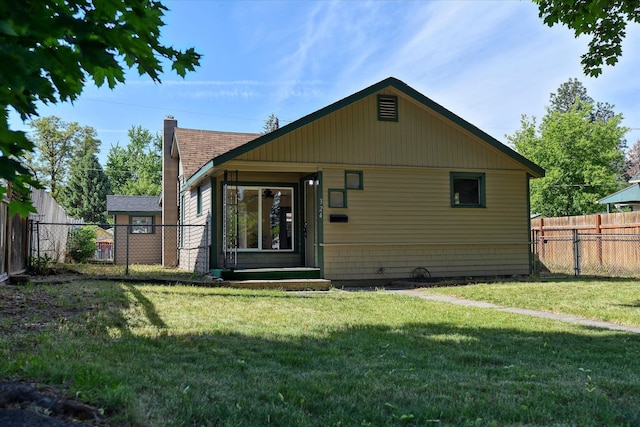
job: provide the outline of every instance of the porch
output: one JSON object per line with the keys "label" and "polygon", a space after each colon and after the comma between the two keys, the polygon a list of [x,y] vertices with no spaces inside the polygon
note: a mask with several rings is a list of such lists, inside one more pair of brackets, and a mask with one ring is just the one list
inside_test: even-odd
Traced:
{"label": "porch", "polygon": [[311,290],[329,290],[331,286],[331,281],[321,278],[320,268],[296,267],[292,268],[266,268],[223,270],[215,269],[211,271],[213,275],[222,279],[222,283],[227,286],[236,288],[257,289]]}

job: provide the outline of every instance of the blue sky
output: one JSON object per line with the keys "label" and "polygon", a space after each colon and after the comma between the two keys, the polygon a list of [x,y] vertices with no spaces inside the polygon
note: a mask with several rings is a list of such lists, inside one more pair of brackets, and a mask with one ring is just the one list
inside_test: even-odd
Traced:
{"label": "blue sky", "polygon": [[[164,116],[174,115],[180,127],[241,132],[261,132],[268,116],[274,112],[282,125],[299,118],[390,76],[398,78],[430,98],[503,142],[519,128],[521,113],[542,118],[550,94],[571,77],[579,78],[594,100],[615,104],[615,111],[624,115],[624,125],[631,129],[627,135],[629,146],[640,138],[640,25],[629,25],[620,62],[614,67],[607,67],[597,80],[583,75],[579,56],[586,51],[588,38],[575,39],[572,31],[564,27],[547,28],[538,17],[536,5],[527,0],[347,1],[259,1],[163,0],[168,9],[162,34],[164,43],[181,49],[192,47],[204,55],[199,68],[183,79],[167,70],[159,85],[133,72],[128,74],[127,82],[113,90],[89,85],[74,104],[59,104],[38,108],[41,116],[53,115],[96,128],[102,143],[100,158],[103,164],[111,145],[128,143],[126,131],[135,125],[160,133]],[[30,130],[13,114],[10,119],[12,128]]]}

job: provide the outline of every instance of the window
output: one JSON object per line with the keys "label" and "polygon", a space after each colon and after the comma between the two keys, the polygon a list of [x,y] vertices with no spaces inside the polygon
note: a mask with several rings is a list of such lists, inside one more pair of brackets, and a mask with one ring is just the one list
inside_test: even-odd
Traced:
{"label": "window", "polygon": [[345,171],[345,189],[352,189],[363,190],[363,171]]}
{"label": "window", "polygon": [[329,203],[329,208],[346,208],[347,206],[346,191],[341,189],[328,189]]}
{"label": "window", "polygon": [[464,173],[452,172],[450,176],[451,180],[451,203],[452,207],[486,207],[485,196],[485,174],[481,173]]}
{"label": "window", "polygon": [[154,216],[130,216],[130,234],[151,234],[155,232],[153,225],[154,223]]}
{"label": "window", "polygon": [[378,121],[398,121],[397,96],[387,95],[378,95],[377,99],[378,101]]}
{"label": "window", "polygon": [[197,215],[201,215],[202,213],[202,188],[203,187],[199,186],[197,188]]}
{"label": "window", "polygon": [[281,187],[261,187],[237,186],[237,206],[235,202],[236,191],[227,192],[226,208],[230,215],[226,230],[229,241],[237,242],[237,249],[242,250],[283,251],[291,251],[294,247],[294,241],[293,188]]}

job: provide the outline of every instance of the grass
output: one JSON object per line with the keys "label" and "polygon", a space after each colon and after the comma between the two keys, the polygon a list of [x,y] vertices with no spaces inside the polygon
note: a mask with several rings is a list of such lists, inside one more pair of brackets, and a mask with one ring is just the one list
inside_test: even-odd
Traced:
{"label": "grass", "polygon": [[[131,264],[128,269],[128,276],[135,278],[176,279],[193,279],[201,276],[192,272],[175,268],[167,268],[160,265],[153,265]],[[127,272],[125,265],[117,265],[109,263],[84,263],[82,264],[64,264],[63,266],[68,269],[88,276],[117,277],[124,277]]]}
{"label": "grass", "polygon": [[640,425],[640,373],[636,363],[640,348],[640,336],[592,329],[496,311],[454,306],[380,292],[358,292],[294,293],[172,286],[137,285],[115,282],[77,282],[55,285],[2,286],[0,290],[0,375],[57,385],[71,395],[103,408],[112,424],[162,426],[212,425],[235,426],[274,425],[316,426],[343,425]]}
{"label": "grass", "polygon": [[551,312],[574,315],[626,325],[635,326],[640,326],[640,281],[636,280],[558,279],[542,282],[512,282],[453,287],[431,288],[425,289],[426,292],[462,297],[467,299],[491,302],[505,306],[543,310]]}

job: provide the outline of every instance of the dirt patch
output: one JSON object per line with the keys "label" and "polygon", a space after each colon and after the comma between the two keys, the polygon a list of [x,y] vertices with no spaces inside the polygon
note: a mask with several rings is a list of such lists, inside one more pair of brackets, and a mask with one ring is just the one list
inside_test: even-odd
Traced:
{"label": "dirt patch", "polygon": [[[0,426],[66,427],[91,426],[108,426],[99,409],[85,404],[68,396],[67,392],[62,388],[56,388],[36,383],[5,378],[0,380]],[[18,276],[10,281],[13,285],[0,284],[3,288],[2,297],[0,301],[0,318],[7,320],[0,325],[0,339],[6,339],[15,333],[15,327],[25,332],[35,332],[47,329],[69,321],[85,314],[92,307],[85,307],[64,303],[64,298],[57,297],[38,286],[30,286],[28,290],[25,289],[26,283],[57,283],[78,280],[78,275],[65,270],[62,274],[47,276]]]}
{"label": "dirt patch", "polygon": [[0,384],[0,425],[5,426],[61,427],[74,426],[106,426],[107,424],[102,418],[100,411],[96,408],[66,397],[62,392],[51,387],[20,381],[2,380]]}
{"label": "dirt patch", "polygon": [[41,330],[56,323],[63,323],[84,313],[90,308],[63,303],[60,298],[43,289],[36,287],[31,288],[26,293],[22,286],[6,286],[3,292],[2,302],[0,306],[0,317],[12,320],[4,325],[11,330],[4,331],[0,325],[0,338],[4,332],[11,334],[12,327],[19,327],[25,332]]}

